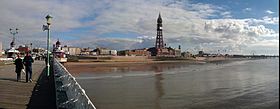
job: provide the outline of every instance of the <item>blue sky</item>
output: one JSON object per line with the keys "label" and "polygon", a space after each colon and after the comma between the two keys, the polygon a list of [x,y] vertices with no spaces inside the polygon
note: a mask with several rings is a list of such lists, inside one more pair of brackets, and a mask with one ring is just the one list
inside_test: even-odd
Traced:
{"label": "blue sky", "polygon": [[183,51],[189,51],[196,53],[201,50],[212,53],[223,50],[231,54],[251,54],[253,51],[256,54],[279,54],[279,0],[183,0],[139,0],[135,1],[127,0],[105,0],[101,1],[93,0],[83,0],[79,1],[73,0],[52,0],[48,1],[40,0],[31,0],[23,2],[19,0],[0,0],[0,13],[3,17],[0,21],[0,40],[3,44],[4,48],[8,48],[11,38],[11,34],[9,34],[9,28],[20,28],[19,34],[16,37],[16,45],[33,43],[34,46],[45,47],[46,43],[46,32],[41,30],[41,26],[46,22],[44,17],[48,14],[53,15],[52,28],[52,44],[59,38],[63,45],[94,48],[97,47],[106,47],[119,50],[124,49],[134,49],[154,46],[156,33],[156,20],[160,11],[163,19],[163,29],[164,41],[169,46],[176,48],[181,45]]}

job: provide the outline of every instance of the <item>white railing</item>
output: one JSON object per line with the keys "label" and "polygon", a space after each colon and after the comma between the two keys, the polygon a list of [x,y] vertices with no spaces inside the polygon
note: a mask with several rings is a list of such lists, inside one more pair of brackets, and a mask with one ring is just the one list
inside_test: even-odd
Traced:
{"label": "white railing", "polygon": [[67,70],[61,63],[59,63],[57,59],[54,59],[53,66],[54,76],[56,92],[57,108],[77,109],[96,109],[95,107],[89,98],[86,94],[84,89],[81,88],[81,87],[75,79]]}

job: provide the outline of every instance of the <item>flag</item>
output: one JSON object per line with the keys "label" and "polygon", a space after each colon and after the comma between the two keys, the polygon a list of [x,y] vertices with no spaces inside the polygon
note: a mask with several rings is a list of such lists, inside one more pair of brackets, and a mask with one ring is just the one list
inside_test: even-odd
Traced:
{"label": "flag", "polygon": [[48,30],[48,26],[47,25],[43,25],[42,29],[43,31]]}

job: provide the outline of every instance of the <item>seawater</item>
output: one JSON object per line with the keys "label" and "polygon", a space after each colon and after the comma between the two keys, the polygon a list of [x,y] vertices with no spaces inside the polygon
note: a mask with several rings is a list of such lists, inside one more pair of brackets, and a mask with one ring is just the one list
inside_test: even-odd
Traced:
{"label": "seawater", "polygon": [[135,70],[134,66],[132,65],[125,68],[111,67],[112,71],[104,73],[100,72],[96,73],[88,72],[82,72],[78,75],[76,75],[76,79],[85,90],[87,94],[98,109],[279,109],[279,59],[260,59],[258,60],[248,60],[228,62],[192,64],[181,63],[163,64],[152,64],[147,67]]}

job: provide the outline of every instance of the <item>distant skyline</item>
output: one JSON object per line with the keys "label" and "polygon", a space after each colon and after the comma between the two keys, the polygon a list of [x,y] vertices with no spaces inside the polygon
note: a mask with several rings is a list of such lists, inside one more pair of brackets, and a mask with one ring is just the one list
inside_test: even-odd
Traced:
{"label": "distant skyline", "polygon": [[9,28],[19,28],[19,34],[16,35],[16,45],[23,44],[28,44],[32,43],[34,47],[46,47],[46,31],[42,31],[42,25],[46,23],[45,15],[50,14],[53,18],[51,28],[51,42],[54,43],[59,39],[63,45],[82,47],[105,47],[119,50],[128,49],[146,48],[155,46],[156,28],[156,20],[160,11],[163,21],[163,32],[164,42],[169,46],[177,49],[180,44],[183,52],[188,51],[195,53],[200,50],[210,53],[249,54],[262,54],[279,55],[279,0],[185,0],[78,0],[30,0],[26,1],[18,0],[0,0],[0,12],[1,16],[0,25],[0,40],[3,44],[3,48],[8,48],[13,36],[9,32]]}

